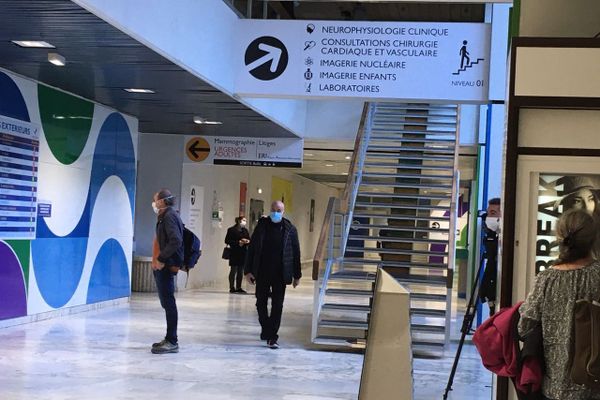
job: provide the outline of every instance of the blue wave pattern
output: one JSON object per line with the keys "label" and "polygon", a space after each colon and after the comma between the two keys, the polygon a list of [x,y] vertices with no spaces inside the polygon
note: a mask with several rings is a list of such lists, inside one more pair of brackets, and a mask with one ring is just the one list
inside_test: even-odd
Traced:
{"label": "blue wave pattern", "polygon": [[[73,231],[64,237],[57,236],[48,227],[44,218],[38,218],[37,229],[37,239],[32,242],[32,257],[38,286],[44,299],[51,307],[58,308],[64,306],[74,294],[82,275],[90,229],[91,214],[102,184],[112,175],[119,177],[124,184],[128,194],[132,217],[134,210],[136,160],[131,135],[125,119],[118,113],[112,113],[105,120],[100,130],[94,153],[88,195],[82,216]],[[94,264],[94,270],[101,268],[129,271],[125,258],[113,256],[111,263],[98,263],[99,253]],[[88,288],[102,286],[104,275],[99,272],[94,272]],[[117,274],[122,281],[114,282],[116,292],[122,293],[121,288],[125,285],[129,288],[129,272],[125,276]],[[114,298],[111,291],[95,291],[94,302]],[[119,243],[115,241],[109,248],[120,247]],[[123,263],[119,268],[114,267],[114,262]],[[107,297],[103,298],[97,293],[105,293]],[[108,258],[103,254],[102,258],[105,262]]]}
{"label": "blue wave pattern", "polygon": [[0,115],[6,116],[20,120],[30,122],[30,119],[27,107],[24,99],[16,83],[6,74],[0,71]]}
{"label": "blue wave pattern", "polygon": [[109,239],[101,247],[96,258],[92,271],[87,296],[87,304],[89,304],[111,299],[126,297],[130,295],[129,274],[126,258],[122,248],[117,240]]}

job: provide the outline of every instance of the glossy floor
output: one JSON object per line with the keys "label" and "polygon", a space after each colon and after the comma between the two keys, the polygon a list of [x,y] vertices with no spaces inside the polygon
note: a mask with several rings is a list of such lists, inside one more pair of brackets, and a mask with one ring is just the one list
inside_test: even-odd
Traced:
{"label": "glossy floor", "polygon": [[[258,339],[259,330],[256,318],[253,296],[214,291],[189,291],[178,295],[180,314],[180,354],[151,355],[149,345],[164,335],[164,315],[155,296],[134,294],[130,304],[14,327],[0,329],[0,400],[62,399],[197,399],[324,400],[357,398],[363,355],[354,353],[315,351],[310,344],[310,318],[312,307],[312,289],[306,284],[301,288],[287,291],[279,350],[269,350]],[[491,376],[481,368],[478,356],[469,344],[463,353],[450,399],[490,399]],[[415,399],[441,399],[454,356],[454,345],[443,359],[414,359]]]}

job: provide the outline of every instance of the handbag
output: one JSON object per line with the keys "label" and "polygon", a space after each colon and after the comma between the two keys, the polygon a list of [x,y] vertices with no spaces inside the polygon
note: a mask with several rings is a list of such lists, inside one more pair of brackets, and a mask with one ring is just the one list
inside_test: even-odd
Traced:
{"label": "handbag", "polygon": [[582,300],[578,300],[575,306],[574,329],[574,352],[572,357],[571,372],[570,370],[572,380],[577,384],[584,385],[596,390],[600,390],[600,336],[598,333],[600,329],[600,303],[596,301]]}
{"label": "handbag", "polygon": [[223,250],[222,255],[222,259],[229,260],[230,258],[231,253],[231,249],[228,244]]}

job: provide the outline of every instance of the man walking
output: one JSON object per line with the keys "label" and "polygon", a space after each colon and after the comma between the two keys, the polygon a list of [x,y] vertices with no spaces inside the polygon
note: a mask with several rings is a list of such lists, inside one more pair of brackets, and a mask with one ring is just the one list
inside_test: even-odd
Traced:
{"label": "man walking", "polygon": [[[271,206],[270,216],[260,219],[253,233],[248,250],[244,272],[247,279],[251,284],[256,284],[256,305],[261,326],[261,340],[266,340],[269,348],[278,349],[278,332],[280,325],[286,285],[293,284],[294,289],[298,284],[301,277],[300,250],[297,230],[288,219],[283,218],[284,204],[280,201],[274,201]],[[271,296],[271,312],[269,316],[267,302]]]}
{"label": "man walking", "polygon": [[176,210],[173,209],[174,197],[169,190],[163,189],[154,195],[152,206],[153,210],[158,216],[156,227],[156,234],[152,266],[161,305],[165,311],[167,326],[166,336],[162,341],[153,344],[151,351],[154,354],[175,353],[179,352],[177,333],[178,313],[174,294],[175,290],[175,276],[184,262],[183,235],[183,224]]}

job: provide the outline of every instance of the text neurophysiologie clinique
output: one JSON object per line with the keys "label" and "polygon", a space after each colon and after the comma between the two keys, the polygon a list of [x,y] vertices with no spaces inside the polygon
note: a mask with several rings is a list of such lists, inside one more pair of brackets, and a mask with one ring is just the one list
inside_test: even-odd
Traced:
{"label": "text neurophysiologie clinique", "polygon": [[405,27],[371,27],[349,26],[325,26],[321,28],[323,33],[332,34],[350,34],[373,35],[392,35],[415,36],[432,36],[437,37],[444,36],[448,36],[449,32],[448,28],[427,28]]}

